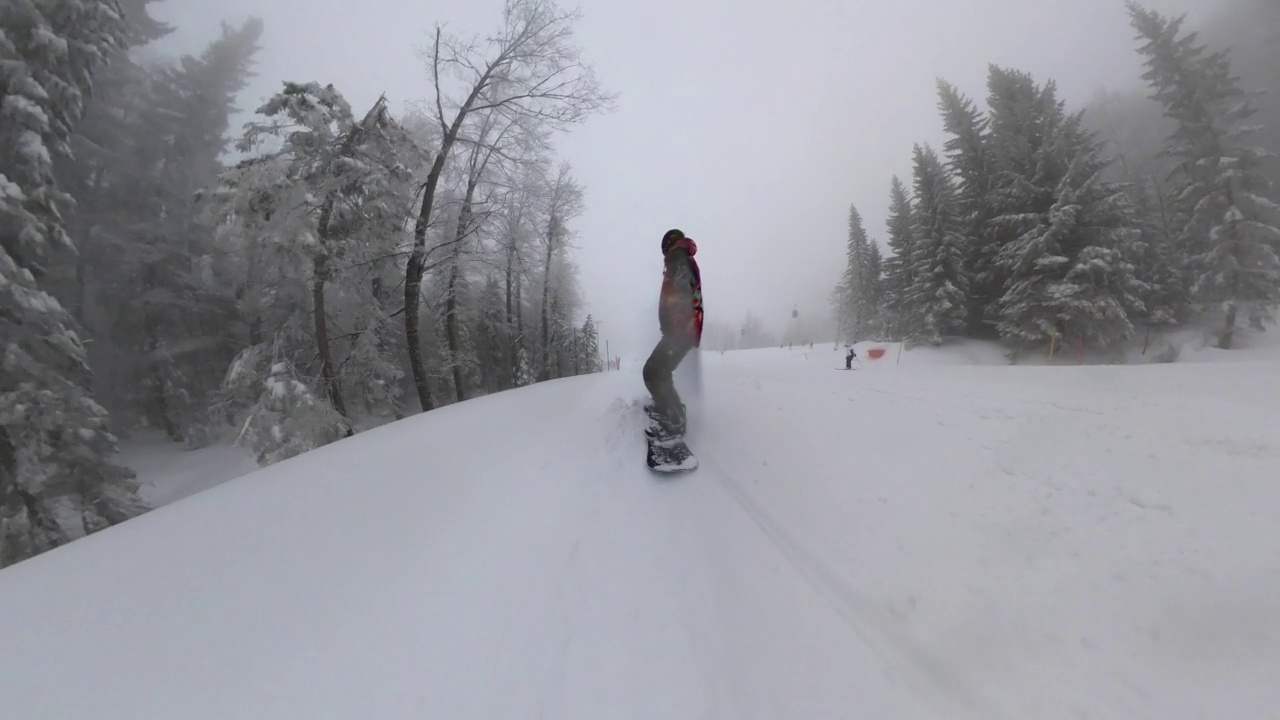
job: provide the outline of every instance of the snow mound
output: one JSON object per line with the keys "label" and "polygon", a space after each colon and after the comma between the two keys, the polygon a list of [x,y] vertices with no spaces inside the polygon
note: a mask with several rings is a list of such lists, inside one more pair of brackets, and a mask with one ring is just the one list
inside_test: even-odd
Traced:
{"label": "snow mound", "polygon": [[0,616],[8,618],[0,674],[6,716],[146,720],[252,718],[735,718],[1258,718],[1277,715],[1280,659],[1280,439],[1280,374],[1275,363],[1029,368],[942,365],[899,372],[843,372],[843,354],[828,347],[702,355],[682,380],[690,390],[690,443],[702,463],[694,474],[663,480],[645,470],[639,369],[556,381],[463,403],[379,428],[251,473],[0,572]]}

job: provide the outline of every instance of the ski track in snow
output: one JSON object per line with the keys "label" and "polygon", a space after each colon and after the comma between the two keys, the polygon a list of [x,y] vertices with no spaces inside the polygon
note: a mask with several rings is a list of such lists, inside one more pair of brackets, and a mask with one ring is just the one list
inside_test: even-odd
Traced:
{"label": "ski track in snow", "polygon": [[643,387],[637,371],[558,381],[463,403],[369,432],[229,482],[0,573],[0,615],[11,618],[0,668],[0,694],[14,717],[185,720],[224,718],[611,718],[1106,718],[1280,718],[1280,540],[1274,524],[1280,513],[1280,380],[1275,364],[1065,368],[948,366],[899,368],[870,363],[858,373],[830,373],[828,355],[812,350],[706,355],[701,383],[687,383],[691,446],[702,463],[696,472],[661,478],[644,468]]}
{"label": "ski track in snow", "polygon": [[855,590],[816,555],[803,546],[740,488],[717,460],[709,464],[717,470],[713,477],[812,588],[830,602],[831,608],[847,625],[884,663],[894,677],[903,678],[913,692],[927,694],[936,704],[936,711],[956,718],[957,703],[976,717],[996,719],[1000,717],[986,699],[978,697],[972,688],[963,686],[955,675],[941,662],[924,651],[910,638],[898,630],[899,623],[888,610],[879,607]]}

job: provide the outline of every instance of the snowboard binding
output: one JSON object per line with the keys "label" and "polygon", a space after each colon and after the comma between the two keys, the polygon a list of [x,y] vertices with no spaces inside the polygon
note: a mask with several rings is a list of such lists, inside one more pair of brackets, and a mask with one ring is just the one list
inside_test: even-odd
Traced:
{"label": "snowboard binding", "polygon": [[659,413],[652,402],[644,406],[645,411],[649,417],[650,423],[645,429],[647,444],[646,464],[654,472],[664,474],[687,472],[697,469],[698,461],[683,439],[687,426],[686,407],[681,404],[674,419],[666,417]]}
{"label": "snowboard binding", "polygon": [[652,402],[643,407],[651,422],[644,432],[650,438],[656,441],[662,442],[682,439],[687,429],[687,410],[685,405],[681,404],[678,409],[675,418],[669,418],[661,414]]}

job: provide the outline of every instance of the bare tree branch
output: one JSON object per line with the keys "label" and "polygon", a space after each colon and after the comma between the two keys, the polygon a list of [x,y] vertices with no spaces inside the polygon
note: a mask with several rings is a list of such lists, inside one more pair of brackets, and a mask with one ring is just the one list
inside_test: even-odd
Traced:
{"label": "bare tree branch", "polygon": [[438,26],[436,30],[435,39],[435,50],[432,63],[433,73],[433,81],[435,88],[437,119],[442,133],[447,133],[448,128],[445,119],[444,114],[442,94],[442,87],[439,70],[440,62],[440,45],[443,28]]}

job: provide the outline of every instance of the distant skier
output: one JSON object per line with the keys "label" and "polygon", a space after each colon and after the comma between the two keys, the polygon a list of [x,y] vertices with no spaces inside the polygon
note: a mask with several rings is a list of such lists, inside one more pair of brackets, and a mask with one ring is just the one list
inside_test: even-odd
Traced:
{"label": "distant skier", "polygon": [[661,247],[664,257],[664,270],[659,302],[659,322],[662,336],[643,368],[643,380],[653,399],[652,409],[657,421],[658,439],[680,437],[686,431],[686,409],[674,385],[673,372],[692,349],[700,345],[703,323],[703,314],[700,269],[693,258],[697,250],[696,244],[679,229],[671,229],[662,236]]}
{"label": "distant skier", "polygon": [[846,348],[847,352],[846,357],[846,369],[852,369],[852,362],[856,357],[856,353],[853,346],[850,344],[846,344]]}

